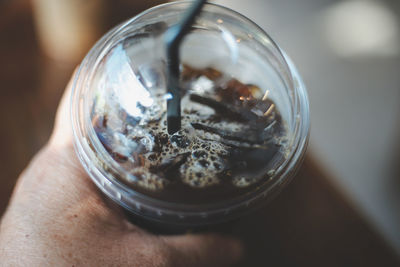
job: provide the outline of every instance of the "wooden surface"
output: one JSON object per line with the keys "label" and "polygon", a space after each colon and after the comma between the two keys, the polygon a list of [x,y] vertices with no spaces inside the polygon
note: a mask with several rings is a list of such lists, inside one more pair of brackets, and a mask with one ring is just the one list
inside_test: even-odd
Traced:
{"label": "wooden surface", "polygon": [[[229,231],[243,239],[247,248],[246,259],[238,266],[400,266],[400,261],[382,239],[330,183],[327,175],[309,156],[296,178],[278,197],[265,208],[240,221]],[[73,70],[75,64],[61,64],[45,58],[40,51],[35,37],[30,8],[26,1],[8,1],[0,5],[0,82],[0,145],[2,153],[0,155],[0,216],[3,212],[17,177],[37,150],[45,143],[50,133],[57,104],[65,85]],[[113,21],[117,21],[118,12],[113,15]]]}

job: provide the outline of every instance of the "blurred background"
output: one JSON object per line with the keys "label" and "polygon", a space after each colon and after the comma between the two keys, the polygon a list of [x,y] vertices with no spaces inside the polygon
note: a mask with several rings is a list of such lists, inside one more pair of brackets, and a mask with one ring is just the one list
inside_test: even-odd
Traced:
{"label": "blurred background", "polygon": [[311,129],[310,150],[323,166],[332,176],[332,183],[344,194],[396,249],[400,255],[400,1],[370,0],[303,0],[293,1],[253,0],[249,1],[231,0],[216,1],[239,11],[249,17],[267,31],[290,56],[298,68],[308,89],[311,109]]}
{"label": "blurred background", "polygon": [[[356,259],[374,257],[369,266],[388,260],[386,266],[399,264],[400,242],[400,0],[379,0],[216,0],[209,2],[219,3],[237,10],[251,19],[269,33],[294,61],[302,75],[309,92],[312,128],[308,158],[298,177],[274,204],[270,211],[279,218],[273,226],[290,227],[291,231],[277,230],[282,237],[291,239],[292,245],[281,242],[280,252],[284,250],[296,260],[288,261],[297,265],[317,266],[327,258],[333,262],[324,266],[345,266],[332,263],[351,263],[351,266],[362,266]],[[0,151],[0,216],[4,211],[18,175],[49,137],[58,101],[73,70],[97,39],[113,26],[147,8],[166,1],[99,0],[0,0]],[[350,250],[345,254],[341,249],[347,246],[361,246],[362,252]],[[319,262],[314,259],[313,252],[321,253]],[[297,232],[303,241],[292,239]],[[289,221],[298,220],[291,223],[282,222],[283,218]]]}

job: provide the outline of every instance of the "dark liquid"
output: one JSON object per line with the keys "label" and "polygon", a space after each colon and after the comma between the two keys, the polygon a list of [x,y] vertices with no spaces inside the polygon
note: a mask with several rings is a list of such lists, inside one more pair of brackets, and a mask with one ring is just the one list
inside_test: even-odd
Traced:
{"label": "dark liquid", "polygon": [[[149,120],[144,126],[139,124],[139,119],[131,117],[124,110],[120,110],[118,115],[124,126],[118,128],[119,135],[130,142],[121,146],[121,141],[112,134],[112,126],[115,116],[94,114],[93,124],[100,141],[115,160],[135,177],[131,181],[121,176],[120,180],[136,191],[164,201],[188,204],[200,204],[214,203],[242,196],[253,191],[262,184],[266,183],[273,174],[273,170],[284,158],[284,148],[286,132],[280,115],[273,102],[264,95],[259,88],[253,85],[246,85],[234,79],[231,79],[200,93],[192,88],[222,79],[222,73],[210,68],[199,70],[185,66],[181,74],[182,81],[186,89],[182,93],[182,98],[187,98],[182,106],[182,129],[173,135],[167,134],[165,114],[158,118]],[[132,127],[141,128],[140,134],[133,134]]]}

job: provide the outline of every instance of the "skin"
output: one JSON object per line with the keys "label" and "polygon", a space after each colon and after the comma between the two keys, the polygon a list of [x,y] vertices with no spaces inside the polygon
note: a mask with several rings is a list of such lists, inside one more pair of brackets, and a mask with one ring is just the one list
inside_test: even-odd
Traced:
{"label": "skin", "polygon": [[241,243],[229,237],[215,234],[189,234],[177,236],[167,236],[153,235],[126,221],[118,211],[107,206],[104,199],[83,169],[73,149],[71,125],[69,115],[70,82],[60,104],[52,137],[42,150],[35,156],[19,178],[6,212],[1,220],[0,229],[0,266],[149,266],[153,267],[182,266],[229,266],[238,261],[242,254]]}

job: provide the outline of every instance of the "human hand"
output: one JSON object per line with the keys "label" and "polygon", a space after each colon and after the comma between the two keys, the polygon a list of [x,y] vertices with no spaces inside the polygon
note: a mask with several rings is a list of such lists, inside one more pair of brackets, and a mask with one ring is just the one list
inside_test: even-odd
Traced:
{"label": "human hand", "polygon": [[159,236],[151,234],[126,221],[120,213],[107,207],[101,195],[84,170],[76,156],[72,143],[72,134],[69,115],[70,83],[61,102],[56,120],[56,124],[50,141],[35,157],[19,178],[8,208],[0,223],[0,266],[158,266],[228,266],[238,260],[241,254],[241,244],[233,239],[214,234],[190,234],[178,236]]}

